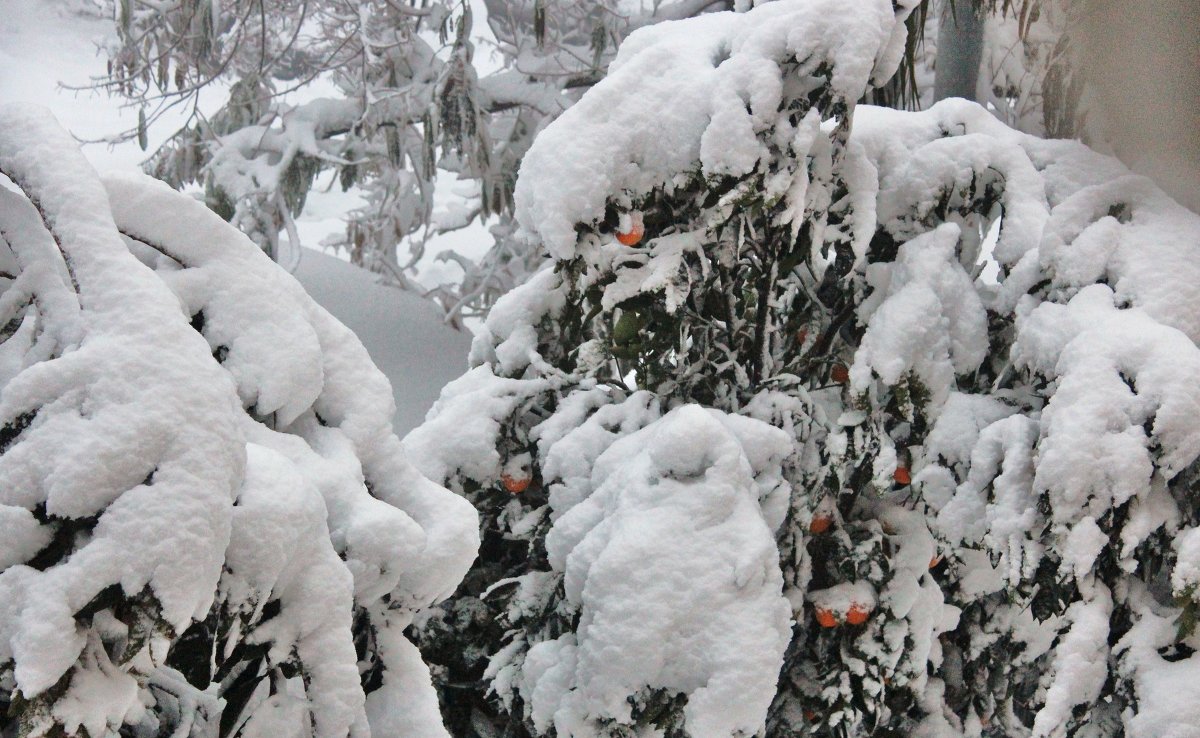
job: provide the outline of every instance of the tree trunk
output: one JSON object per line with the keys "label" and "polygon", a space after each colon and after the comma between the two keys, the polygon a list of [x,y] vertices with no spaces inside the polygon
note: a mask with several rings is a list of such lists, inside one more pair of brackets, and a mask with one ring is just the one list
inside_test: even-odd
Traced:
{"label": "tree trunk", "polygon": [[984,22],[983,16],[973,0],[946,0],[941,7],[937,44],[935,87],[935,101],[951,97],[958,97],[977,101],[976,91],[983,44]]}

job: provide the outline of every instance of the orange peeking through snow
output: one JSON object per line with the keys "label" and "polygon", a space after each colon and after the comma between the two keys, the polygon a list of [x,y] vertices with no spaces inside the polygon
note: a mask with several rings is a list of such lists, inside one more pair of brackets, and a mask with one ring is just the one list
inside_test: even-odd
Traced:
{"label": "orange peeking through snow", "polygon": [[836,615],[830,610],[818,607],[814,609],[815,618],[818,624],[824,628],[832,628],[837,626],[838,622]]}
{"label": "orange peeking through snow", "polygon": [[517,477],[507,474],[502,474],[501,481],[505,489],[510,493],[514,495],[522,493],[529,487],[531,480],[529,477]]}
{"label": "orange peeking through snow", "polygon": [[642,214],[639,210],[621,214],[616,235],[617,240],[622,244],[626,246],[633,246],[639,243],[642,239],[644,235],[644,227]]}
{"label": "orange peeking through snow", "polygon": [[858,603],[853,603],[846,614],[846,622],[852,625],[860,625],[866,622],[869,617],[869,610],[864,606]]}

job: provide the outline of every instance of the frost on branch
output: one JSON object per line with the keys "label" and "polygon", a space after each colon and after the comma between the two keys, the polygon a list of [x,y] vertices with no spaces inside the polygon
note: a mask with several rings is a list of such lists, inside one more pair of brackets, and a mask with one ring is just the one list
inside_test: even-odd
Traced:
{"label": "frost on branch", "polygon": [[0,300],[4,315],[3,359],[0,521],[16,534],[0,540],[0,692],[22,734],[134,732],[139,735],[363,735],[405,724],[424,735],[443,734],[425,668],[400,632],[420,609],[451,593],[476,553],[476,517],[465,503],[429,481],[409,465],[390,426],[393,395],[360,343],[247,239],[199,203],[141,175],[99,179],[47,113],[11,106],[0,109],[0,168],[18,188],[0,190],[0,227],[7,275]]}

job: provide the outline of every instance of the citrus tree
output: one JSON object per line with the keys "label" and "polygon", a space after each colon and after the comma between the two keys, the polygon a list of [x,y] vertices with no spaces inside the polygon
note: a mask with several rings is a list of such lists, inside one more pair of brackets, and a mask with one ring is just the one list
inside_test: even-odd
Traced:
{"label": "citrus tree", "polygon": [[1136,735],[1184,734],[1199,717],[1187,673],[1196,668],[1196,477],[1200,304],[1199,219],[1116,161],[1075,142],[1044,140],[1011,130],[977,104],[951,99],[917,114],[857,104],[869,90],[887,82],[904,52],[910,3],[879,0],[779,0],[739,14],[717,14],[637,31],[625,41],[605,78],[543,132],[525,157],[514,200],[525,239],[551,257],[534,276],[495,304],[473,346],[470,371],[447,387],[426,422],[404,441],[422,471],[472,500],[483,518],[483,554],[456,595],[416,623],[417,642],[434,669],[452,730],[517,735]]}
{"label": "citrus tree", "polygon": [[403,630],[419,610],[453,591],[477,551],[476,516],[464,501],[426,479],[408,463],[391,428],[394,401],[386,379],[351,332],[311,300],[300,285],[244,236],[200,203],[144,175],[97,177],[71,139],[45,110],[0,105],[0,170],[17,188],[0,187],[0,365],[0,732],[7,736],[217,735],[445,735],[427,671]]}

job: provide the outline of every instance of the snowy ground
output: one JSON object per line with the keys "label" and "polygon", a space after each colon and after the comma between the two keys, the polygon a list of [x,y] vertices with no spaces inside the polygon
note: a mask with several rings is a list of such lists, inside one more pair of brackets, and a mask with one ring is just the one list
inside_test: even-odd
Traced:
{"label": "snowy ground", "polygon": [[470,336],[442,325],[436,306],[416,296],[376,283],[372,274],[335,257],[305,248],[296,275],[314,299],[328,309],[360,338],[376,363],[389,376],[397,402],[396,426],[401,437],[419,423],[445,383],[465,370]]}
{"label": "snowy ground", "polygon": [[[418,424],[444,384],[464,371],[470,336],[445,326],[433,306],[419,297],[377,284],[374,276],[335,257],[306,248],[296,274],[316,300],[359,335],[374,360],[391,380],[397,404],[396,425],[401,436]],[[80,86],[105,69],[98,46],[111,31],[111,22],[102,17],[82,15],[77,11],[88,6],[87,0],[0,0],[0,100],[33,102],[48,107],[77,138],[94,141],[135,125],[136,110],[120,108],[119,101],[96,93],[70,91],[61,85]],[[328,192],[314,192],[297,224],[306,247],[316,247],[325,236],[342,230],[342,214],[359,203],[357,196],[334,187]],[[99,171],[136,169],[146,155],[132,142],[115,146],[86,144],[84,154]],[[481,227],[446,236],[429,249],[431,255],[449,247],[477,257],[491,242]],[[150,130],[150,151],[172,130],[168,122]],[[441,264],[431,265],[429,277],[453,278]],[[207,102],[215,107],[220,102],[215,95]]]}

